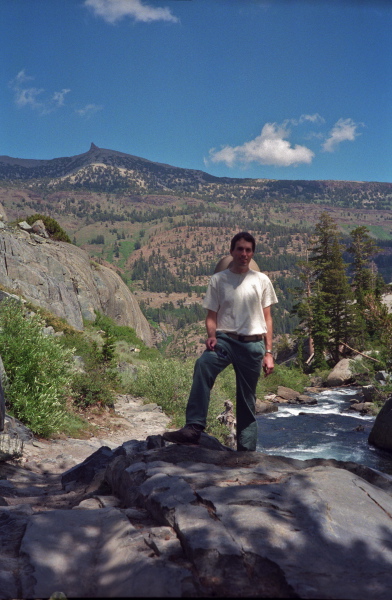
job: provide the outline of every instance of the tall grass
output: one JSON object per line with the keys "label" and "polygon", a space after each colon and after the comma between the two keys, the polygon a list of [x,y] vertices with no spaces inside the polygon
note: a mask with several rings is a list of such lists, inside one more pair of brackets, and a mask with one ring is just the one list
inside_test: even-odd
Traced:
{"label": "tall grass", "polygon": [[64,423],[66,411],[66,397],[72,378],[72,350],[63,349],[55,338],[41,334],[44,323],[37,315],[27,316],[21,303],[14,300],[4,300],[0,305],[0,352],[7,376],[5,384],[5,393],[11,414],[18,418],[36,434],[46,437],[61,430]]}
{"label": "tall grass", "polygon": [[[156,402],[171,419],[172,427],[182,427],[185,422],[185,410],[193,376],[194,360],[180,361],[173,359],[160,359],[138,367],[137,375],[129,384],[129,393],[143,398],[148,401]],[[222,440],[229,431],[215,419],[224,410],[224,401],[227,396],[218,379],[212,393],[207,423],[206,431]]]}

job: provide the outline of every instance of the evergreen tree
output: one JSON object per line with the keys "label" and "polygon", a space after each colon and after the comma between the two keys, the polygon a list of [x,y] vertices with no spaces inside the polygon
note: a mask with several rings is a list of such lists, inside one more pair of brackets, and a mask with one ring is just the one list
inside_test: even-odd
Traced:
{"label": "evergreen tree", "polygon": [[329,335],[327,346],[332,357],[335,362],[339,360],[340,349],[345,355],[345,350],[340,348],[341,342],[348,343],[353,338],[355,339],[358,332],[356,309],[353,303],[353,296],[346,272],[346,264],[342,257],[343,248],[340,242],[340,236],[336,223],[327,213],[323,213],[316,227],[316,235],[312,249],[313,254],[310,259],[314,267],[315,280],[319,286],[319,290],[323,295],[323,301],[325,305],[325,322]]}
{"label": "evergreen tree", "polygon": [[321,290],[320,284],[316,284],[314,294],[310,299],[308,304],[311,317],[310,324],[310,335],[312,340],[314,356],[313,364],[314,368],[326,368],[325,351],[329,338],[329,319],[327,315],[327,307],[325,295]]}
{"label": "evergreen tree", "polygon": [[381,277],[373,270],[374,264],[371,259],[379,249],[374,241],[370,236],[368,232],[368,228],[364,226],[359,226],[351,232],[352,242],[347,251],[352,254],[354,259],[353,268],[353,282],[355,289],[355,297],[361,312],[364,328],[371,340],[390,346],[390,339],[388,342],[385,333],[390,329],[390,317],[381,301],[381,294],[385,284]]}
{"label": "evergreen tree", "polygon": [[301,354],[301,361],[304,349],[305,339],[309,338],[309,356],[313,355],[314,351],[314,347],[312,335],[313,321],[313,315],[311,301],[311,284],[313,280],[313,268],[309,261],[302,260],[297,263],[296,267],[298,272],[297,275],[302,285],[294,287],[291,291],[294,297],[294,303],[291,311],[291,315],[297,315],[300,324],[295,331],[300,340]]}
{"label": "evergreen tree", "polygon": [[104,341],[101,352],[101,358],[104,363],[109,363],[113,362],[115,354],[115,338],[110,332],[106,331],[104,333]]}
{"label": "evergreen tree", "polygon": [[374,240],[370,237],[368,228],[365,226],[360,226],[351,231],[352,242],[347,250],[354,257],[353,270],[353,282],[355,289],[355,297],[360,306],[364,307],[364,298],[367,293],[376,293],[377,287],[377,278],[371,267],[371,259],[378,249]]}
{"label": "evergreen tree", "polygon": [[319,367],[325,363],[325,354],[327,350],[335,362],[339,361],[339,356],[346,353],[346,346],[342,346],[342,341],[345,345],[357,337],[359,331],[358,318],[353,296],[346,272],[346,264],[343,259],[339,233],[335,221],[326,213],[322,213],[319,221],[316,225],[315,234],[310,245],[311,255],[307,264],[302,264],[302,279],[304,286],[299,302],[295,308],[295,312],[302,318],[305,327],[313,341],[314,351],[314,366]]}

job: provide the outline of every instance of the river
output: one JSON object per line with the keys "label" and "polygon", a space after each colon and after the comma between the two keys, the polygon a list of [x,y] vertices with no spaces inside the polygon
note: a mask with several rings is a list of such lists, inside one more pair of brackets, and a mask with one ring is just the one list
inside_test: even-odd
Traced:
{"label": "river", "polygon": [[279,405],[279,411],[257,417],[259,432],[257,450],[267,454],[284,456],[303,460],[313,458],[329,458],[345,461],[352,461],[365,465],[392,475],[392,454],[375,448],[369,445],[367,440],[375,418],[348,410],[350,403],[349,399],[358,393],[358,389],[352,388],[336,388],[312,395],[317,399],[317,405]]}

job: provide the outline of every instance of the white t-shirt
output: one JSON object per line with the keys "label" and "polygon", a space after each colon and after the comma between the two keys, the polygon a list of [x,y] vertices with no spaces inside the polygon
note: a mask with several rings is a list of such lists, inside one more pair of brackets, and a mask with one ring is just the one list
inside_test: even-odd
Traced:
{"label": "white t-shirt", "polygon": [[251,270],[241,274],[234,273],[227,269],[212,275],[202,306],[217,313],[217,331],[231,332],[243,335],[265,334],[267,330],[263,309],[278,302],[272,283],[268,276],[263,273]]}

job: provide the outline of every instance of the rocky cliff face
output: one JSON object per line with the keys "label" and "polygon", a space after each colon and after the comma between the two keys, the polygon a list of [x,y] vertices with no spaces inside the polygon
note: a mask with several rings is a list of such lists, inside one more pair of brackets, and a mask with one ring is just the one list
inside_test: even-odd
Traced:
{"label": "rocky cliff face", "polygon": [[95,309],[114,319],[117,324],[131,326],[135,331],[148,347],[152,345],[152,338],[150,326],[142,313],[134,296],[116,272],[91,260],[85,251],[73,245],[46,239],[25,231],[3,228],[0,232],[0,284],[22,295],[29,301],[67,320],[70,325],[79,330],[83,330],[83,319],[94,321]]}

